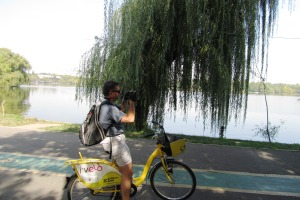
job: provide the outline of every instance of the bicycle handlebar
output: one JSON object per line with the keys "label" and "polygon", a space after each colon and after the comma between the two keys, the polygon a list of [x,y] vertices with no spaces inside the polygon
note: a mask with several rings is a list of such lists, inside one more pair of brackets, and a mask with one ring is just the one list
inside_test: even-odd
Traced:
{"label": "bicycle handlebar", "polygon": [[162,125],[156,121],[152,121],[152,123],[158,126],[159,126],[159,128],[163,130],[164,133],[164,129],[163,125]]}
{"label": "bicycle handlebar", "polygon": [[[163,125],[162,126],[159,122],[155,121],[151,121],[153,124],[158,126],[159,128],[160,129],[161,129],[163,134],[165,134],[165,131]],[[158,136],[158,133],[150,133],[146,135],[143,137],[147,138],[155,136]]]}

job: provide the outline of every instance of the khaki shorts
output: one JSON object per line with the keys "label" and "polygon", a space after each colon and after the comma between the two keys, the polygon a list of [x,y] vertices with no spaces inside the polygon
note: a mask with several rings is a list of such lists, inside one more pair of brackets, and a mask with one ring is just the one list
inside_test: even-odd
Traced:
{"label": "khaki shorts", "polygon": [[132,162],[132,160],[129,148],[126,143],[125,135],[123,134],[113,137],[106,137],[101,143],[105,151],[110,152],[110,146],[112,143],[112,157],[116,162],[118,166],[124,166]]}

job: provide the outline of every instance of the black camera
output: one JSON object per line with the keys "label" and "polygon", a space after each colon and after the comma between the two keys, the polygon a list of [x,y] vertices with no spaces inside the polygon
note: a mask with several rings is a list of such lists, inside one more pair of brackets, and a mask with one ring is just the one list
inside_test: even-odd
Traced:
{"label": "black camera", "polygon": [[130,100],[135,102],[136,101],[137,101],[138,96],[136,91],[130,91],[126,92],[124,96],[124,100]]}

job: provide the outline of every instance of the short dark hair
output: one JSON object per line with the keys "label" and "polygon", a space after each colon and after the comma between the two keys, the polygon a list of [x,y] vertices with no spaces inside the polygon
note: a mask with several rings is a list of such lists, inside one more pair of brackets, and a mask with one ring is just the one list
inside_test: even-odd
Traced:
{"label": "short dark hair", "polygon": [[106,81],[103,86],[102,91],[102,92],[105,97],[108,96],[110,91],[114,90],[116,86],[119,86],[119,83],[111,80],[110,81]]}

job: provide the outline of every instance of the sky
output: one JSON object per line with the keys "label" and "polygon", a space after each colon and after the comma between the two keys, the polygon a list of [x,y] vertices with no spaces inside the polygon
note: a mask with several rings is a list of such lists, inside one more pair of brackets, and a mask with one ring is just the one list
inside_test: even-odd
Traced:
{"label": "sky", "polygon": [[38,73],[74,74],[80,63],[81,56],[91,48],[95,41],[95,36],[100,36],[103,29],[103,0],[0,0],[0,48],[7,48],[14,52],[19,54],[28,60],[32,67],[32,70],[36,73]]}
{"label": "sky", "polygon": [[[32,67],[33,73],[45,73],[66,74],[75,75],[81,59],[82,55],[92,47],[95,41],[95,36],[100,36],[103,30],[103,0],[0,0],[0,48],[8,48],[13,52],[19,54],[28,60]],[[291,13],[287,8],[287,3],[284,7],[280,6],[278,22],[273,36],[270,40],[269,55],[269,63],[267,81],[273,83],[280,83],[295,84],[300,83],[300,50],[300,0],[295,0],[295,8]]]}

